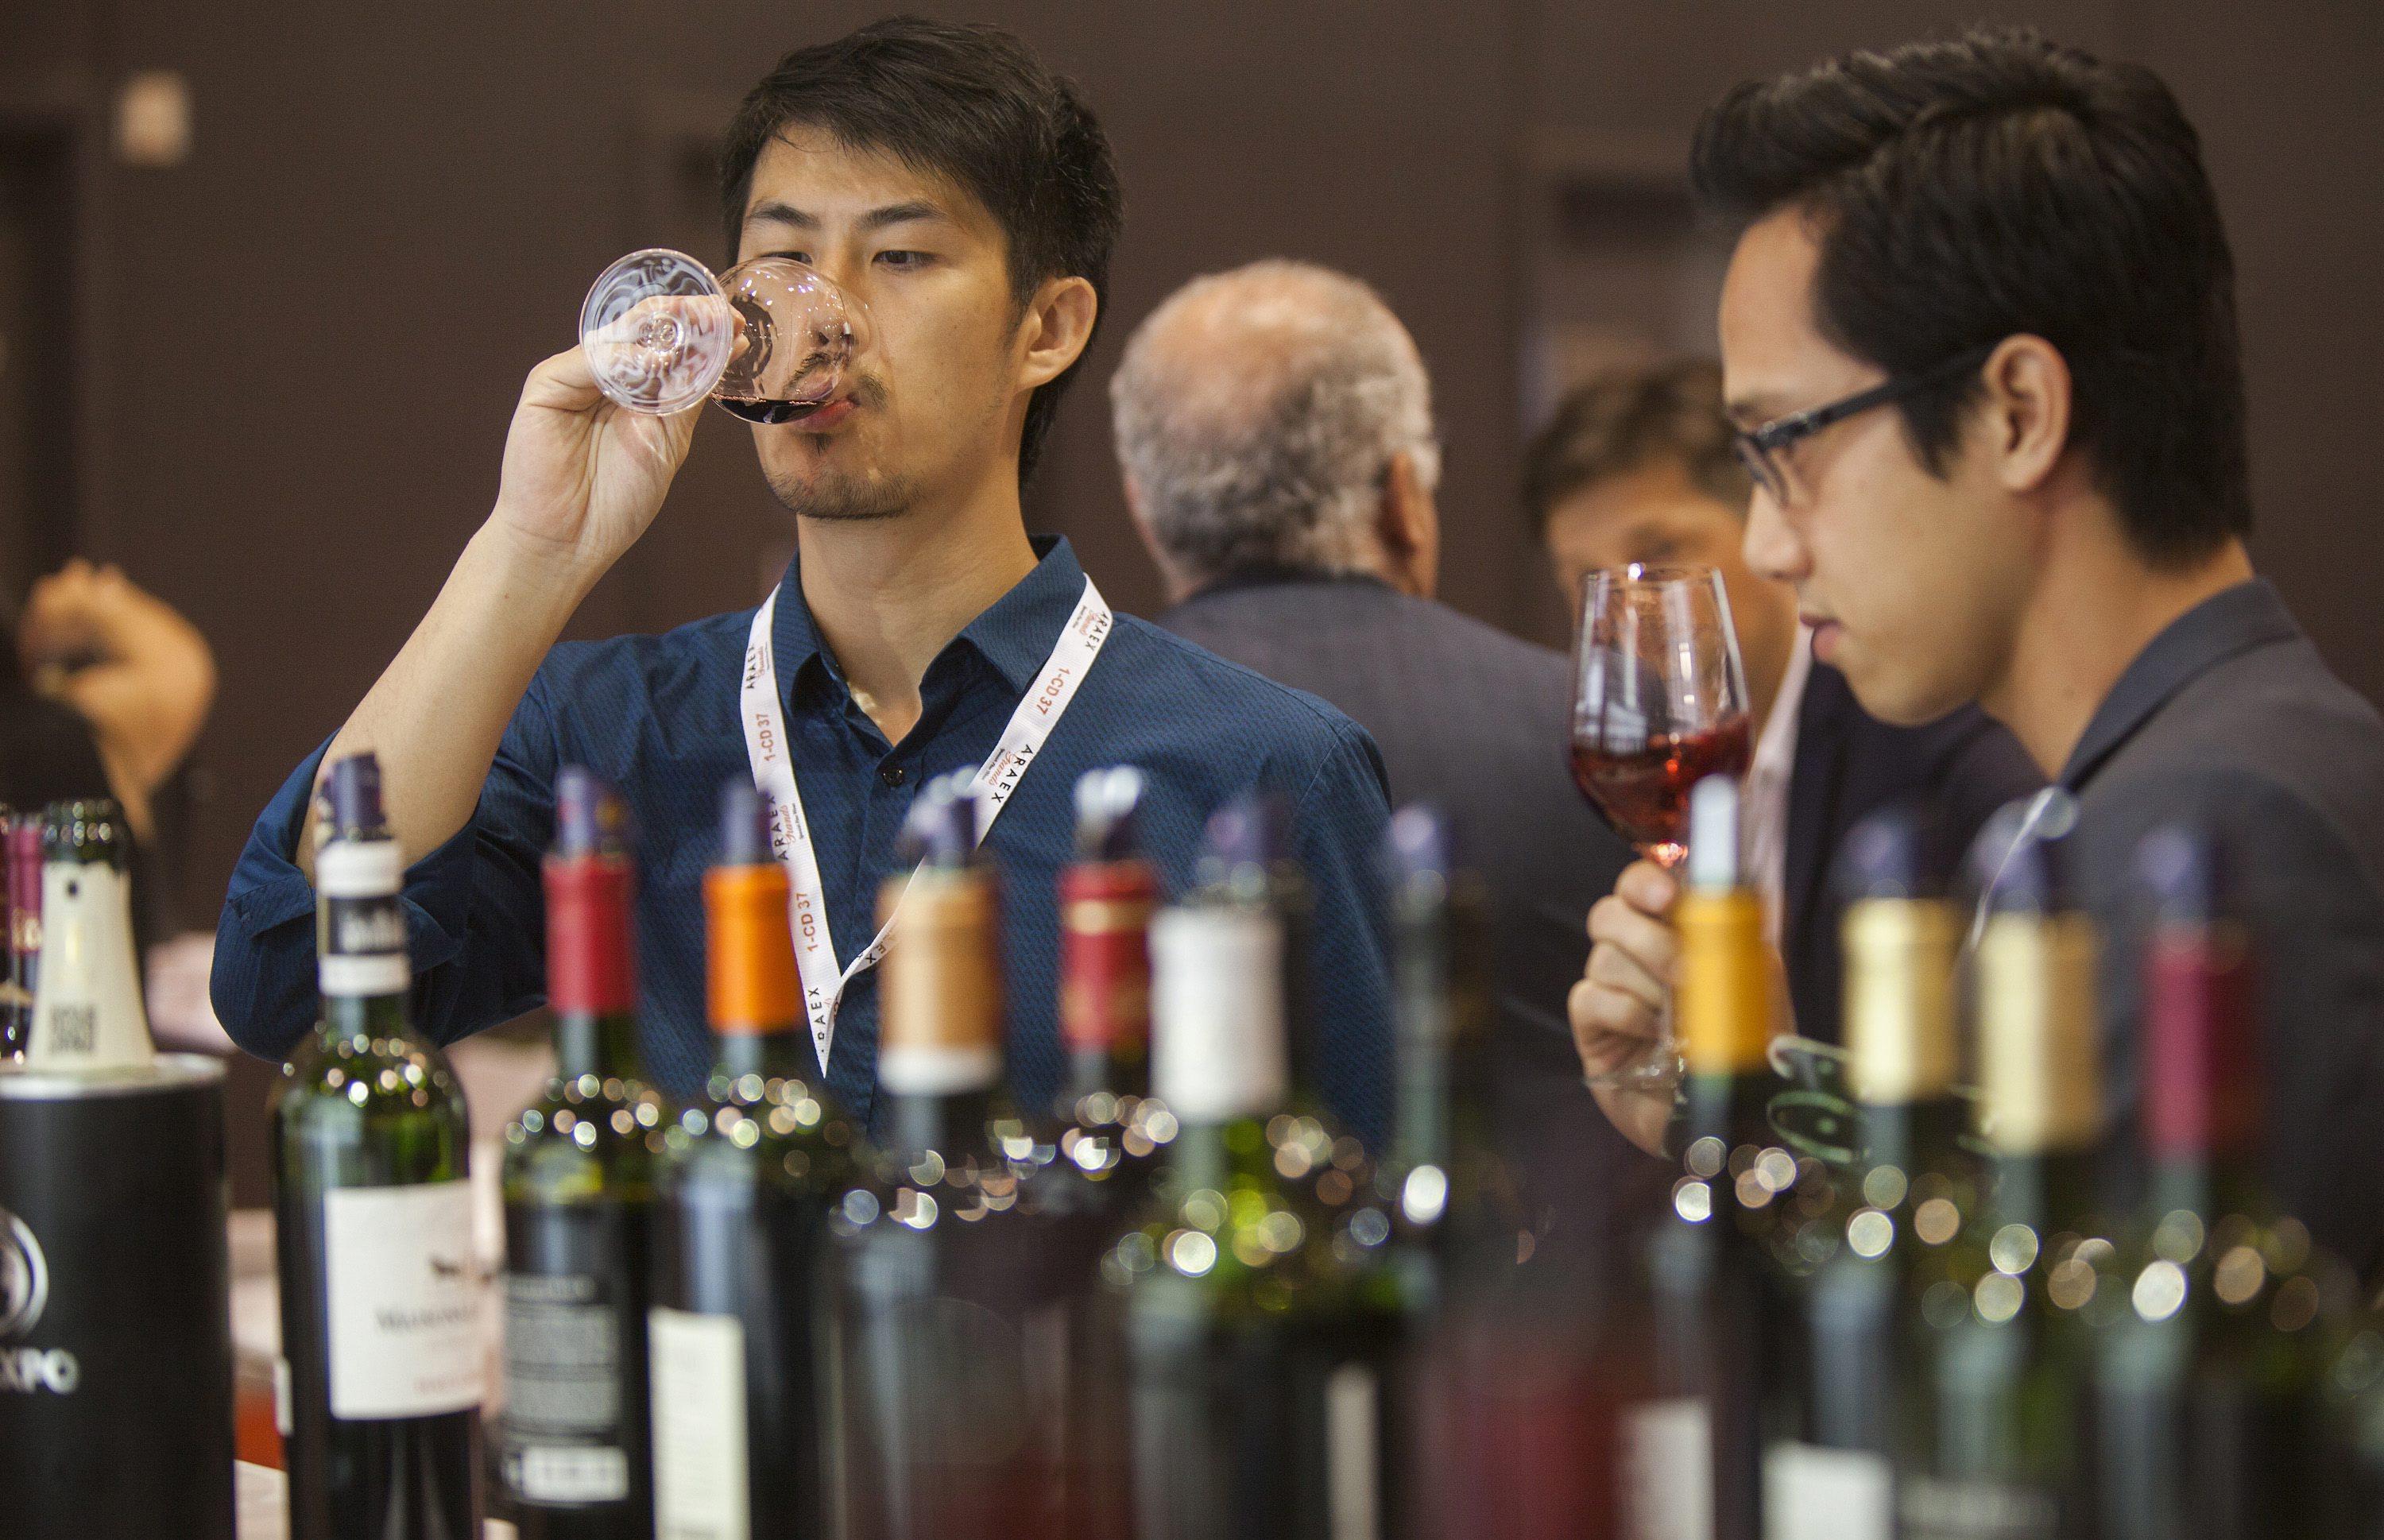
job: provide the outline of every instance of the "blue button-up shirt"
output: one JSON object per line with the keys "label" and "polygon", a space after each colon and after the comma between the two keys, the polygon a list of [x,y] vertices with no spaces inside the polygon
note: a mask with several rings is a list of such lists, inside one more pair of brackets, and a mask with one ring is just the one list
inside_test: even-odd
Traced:
{"label": "blue button-up shirt", "polygon": [[[1087,769],[1132,764],[1149,778],[1137,829],[1171,888],[1189,886],[1207,814],[1252,784],[1282,799],[1316,896],[1310,1023],[1326,1106],[1359,1134],[1378,1136],[1388,1124],[1390,1033],[1385,945],[1372,875],[1387,813],[1382,764],[1372,739],[1335,709],[1123,615],[1059,725],[986,839],[1001,876],[1011,1086],[1024,1105],[1039,1108],[1057,1093],[1064,1060],[1056,1027],[1057,874],[1073,853],[1073,785]],[[417,1025],[443,1043],[540,1006],[545,990],[541,856],[552,837],[554,782],[564,764],[586,765],[624,792],[639,830],[638,919],[642,1049],[652,1076],[682,1095],[700,1086],[714,1057],[705,1017],[702,875],[720,849],[715,815],[723,782],[751,776],[738,700],[752,610],[703,619],[661,636],[558,644],[532,680],[503,737],[471,822],[407,872],[405,892]],[[879,886],[900,871],[894,842],[913,797],[931,776],[980,764],[1041,669],[1082,594],[1084,573],[1064,540],[1037,540],[1040,565],[941,651],[921,681],[922,718],[892,747],[857,703],[809,612],[793,565],[779,585],[773,640],[783,705],[840,964],[848,964],[874,938]],[[219,925],[211,988],[217,1013],[241,1046],[266,1058],[285,1055],[317,1019],[314,892],[293,861],[321,749],[295,769],[259,819],[236,867]],[[879,996],[874,969],[846,990],[833,1042],[828,1087],[857,1117],[868,1118],[875,1099]]]}

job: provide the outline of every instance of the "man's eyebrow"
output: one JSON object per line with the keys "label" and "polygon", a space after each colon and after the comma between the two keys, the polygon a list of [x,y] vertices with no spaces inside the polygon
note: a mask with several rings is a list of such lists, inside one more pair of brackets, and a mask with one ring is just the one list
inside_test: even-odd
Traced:
{"label": "man's eyebrow", "polygon": [[[875,208],[860,216],[855,224],[858,230],[866,234],[902,223],[950,218],[937,205],[921,199]],[[746,217],[745,224],[776,223],[805,230],[817,230],[821,223],[814,215],[779,200],[772,199],[757,204]]]}

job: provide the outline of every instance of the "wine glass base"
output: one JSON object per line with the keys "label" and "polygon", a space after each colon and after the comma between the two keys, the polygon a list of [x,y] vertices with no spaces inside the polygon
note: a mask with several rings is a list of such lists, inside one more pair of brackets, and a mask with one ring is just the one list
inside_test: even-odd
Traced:
{"label": "wine glass base", "polygon": [[1592,1089],[1669,1090],[1677,1085],[1683,1074],[1683,1064],[1677,1051],[1665,1051],[1655,1054],[1644,1061],[1614,1070],[1584,1074],[1583,1083]]}

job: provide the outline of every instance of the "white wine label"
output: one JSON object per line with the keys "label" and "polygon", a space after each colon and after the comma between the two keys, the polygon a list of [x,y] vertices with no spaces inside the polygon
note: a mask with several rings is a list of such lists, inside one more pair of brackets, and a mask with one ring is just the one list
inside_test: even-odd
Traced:
{"label": "white wine label", "polygon": [[2036,1540],[2064,1533],[2061,1508],[2050,1493],[2020,1484],[1988,1481],[1943,1481],[1923,1478],[1906,1482],[1900,1494],[1899,1504],[1904,1535],[1909,1540]]}
{"label": "white wine label", "polygon": [[1680,1397],[1645,1403],[1627,1413],[1623,1434],[1624,1534],[1631,1540],[1710,1540],[1714,1533],[1712,1435],[1707,1408],[1701,1398]]}
{"label": "white wine label", "polygon": [[615,1432],[620,1420],[617,1313],[595,1278],[585,1274],[539,1275],[510,1273],[505,1278],[504,1346],[507,1393],[505,1415],[507,1429],[523,1434],[604,1434]]}
{"label": "white wine label", "polygon": [[743,1330],[736,1317],[686,1312],[657,1306],[649,1314],[656,1540],[750,1540]]}
{"label": "white wine label", "polygon": [[582,1273],[529,1274],[509,1272],[504,1287],[504,1344],[506,1398],[502,1425],[503,1473],[509,1489],[526,1502],[569,1505],[615,1501],[627,1497],[629,1458],[624,1448],[619,1376],[619,1313],[598,1277]]}
{"label": "white wine label", "polygon": [[1334,1369],[1325,1385],[1325,1406],[1331,1540],[1380,1540],[1380,1428],[1378,1379],[1372,1368],[1351,1362]]}
{"label": "white wine label", "polygon": [[410,1186],[332,1189],[324,1195],[331,1414],[351,1421],[439,1415],[477,1407],[483,1398],[487,1345],[482,1317],[484,1289],[472,1243],[472,1198],[467,1181],[453,1181]]}
{"label": "white wine label", "polygon": [[515,1452],[509,1476],[518,1496],[532,1502],[566,1505],[618,1501],[629,1496],[628,1459],[624,1451],[612,1447],[529,1446]]}
{"label": "white wine label", "polygon": [[1205,906],[1161,910],[1149,930],[1153,969],[1153,1092],[1180,1121],[1189,1124],[1215,1124],[1277,1111],[1286,1092],[1281,924],[1272,913],[1239,908]]}
{"label": "white wine label", "polygon": [[43,950],[24,1060],[30,1067],[71,1073],[136,1069],[152,1063],[154,1053],[134,955],[129,877],[102,863],[51,862],[43,871]]}
{"label": "white wine label", "polygon": [[1765,1540],[1894,1540],[1893,1475],[1889,1460],[1875,1453],[1790,1443],[1774,1446],[1766,1452],[1763,1492]]}

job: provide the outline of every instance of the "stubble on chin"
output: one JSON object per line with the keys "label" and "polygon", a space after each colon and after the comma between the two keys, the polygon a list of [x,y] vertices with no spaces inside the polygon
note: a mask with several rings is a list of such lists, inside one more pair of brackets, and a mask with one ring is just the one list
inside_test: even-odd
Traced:
{"label": "stubble on chin", "polygon": [[842,471],[824,466],[804,474],[765,468],[765,478],[777,501],[799,518],[843,522],[887,520],[901,516],[911,507],[913,489],[905,478],[856,477]]}

